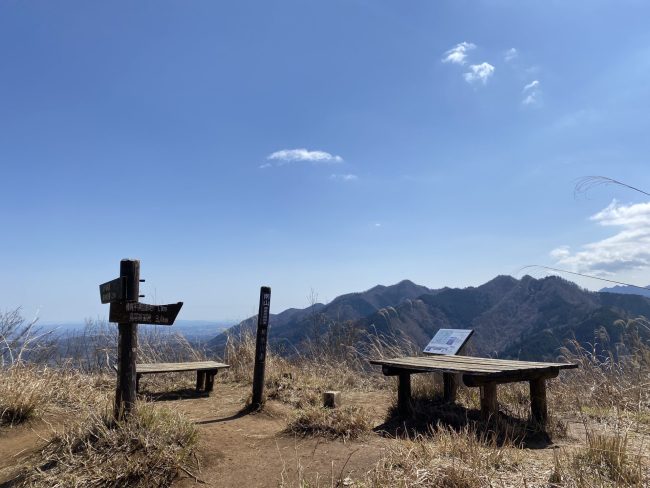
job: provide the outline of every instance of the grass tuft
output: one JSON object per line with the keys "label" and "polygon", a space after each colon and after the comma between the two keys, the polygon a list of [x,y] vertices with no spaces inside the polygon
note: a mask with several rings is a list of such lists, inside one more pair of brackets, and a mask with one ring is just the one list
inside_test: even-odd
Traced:
{"label": "grass tuft", "polygon": [[178,413],[148,404],[140,404],[128,422],[116,422],[108,415],[93,415],[86,421],[54,437],[42,451],[35,465],[25,471],[18,486],[31,487],[72,486],[97,487],[168,487],[181,470],[188,470],[187,466],[196,444],[198,434],[195,425]]}
{"label": "grass tuft", "polygon": [[369,413],[361,407],[355,406],[345,406],[333,409],[317,406],[310,406],[299,410],[294,418],[289,423],[285,432],[302,436],[315,436],[333,439],[341,439],[345,440],[358,438],[372,430],[372,422]]}

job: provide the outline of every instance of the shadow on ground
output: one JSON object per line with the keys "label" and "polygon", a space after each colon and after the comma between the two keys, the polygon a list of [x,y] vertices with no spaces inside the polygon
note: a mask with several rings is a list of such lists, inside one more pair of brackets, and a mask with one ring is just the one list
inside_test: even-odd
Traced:
{"label": "shadow on ground", "polygon": [[378,435],[391,438],[412,438],[424,435],[431,435],[441,428],[450,428],[457,431],[468,429],[482,439],[488,439],[496,442],[498,446],[509,442],[522,448],[537,449],[543,449],[552,444],[551,436],[537,425],[530,421],[517,418],[502,412],[486,421],[482,420],[479,410],[467,408],[461,405],[446,402],[440,398],[427,399],[417,398],[412,401],[412,415],[402,416],[398,413],[396,406],[391,407],[384,422],[373,429]]}
{"label": "shadow on ground", "polygon": [[176,390],[161,392],[141,391],[139,394],[140,397],[148,401],[158,402],[163,401],[172,401],[186,399],[205,398],[210,395],[204,391],[200,391],[193,388],[182,388]]}

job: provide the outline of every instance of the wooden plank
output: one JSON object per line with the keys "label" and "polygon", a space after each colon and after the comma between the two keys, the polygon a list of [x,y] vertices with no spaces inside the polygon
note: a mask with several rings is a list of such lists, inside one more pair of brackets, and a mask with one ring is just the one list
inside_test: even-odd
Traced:
{"label": "wooden plank", "polygon": [[559,371],[556,367],[555,369],[545,370],[539,369],[531,370],[509,371],[487,375],[483,375],[463,374],[463,383],[469,387],[480,387],[487,383],[492,382],[499,384],[514,382],[525,381],[542,378],[547,379],[558,377]]}
{"label": "wooden plank", "polygon": [[414,373],[418,372],[423,373],[427,372],[458,373],[473,377],[483,377],[487,380],[502,377],[509,377],[517,374],[521,375],[521,378],[526,379],[546,374],[552,376],[556,376],[553,372],[559,371],[557,367],[543,368],[519,369],[497,369],[489,370],[464,367],[460,368],[452,366],[448,367],[443,365],[436,367],[419,367],[410,363],[408,366],[399,367],[394,365],[389,367],[385,366],[384,374],[389,375],[397,375],[402,371]]}
{"label": "wooden plank", "polygon": [[468,356],[425,356],[421,357],[403,357],[391,359],[386,359],[370,360],[371,364],[394,364],[397,362],[407,362],[414,361],[420,364],[435,364],[448,363],[460,365],[471,365],[477,368],[483,366],[495,368],[516,368],[549,367],[551,366],[563,369],[577,368],[577,365],[572,363],[561,363],[539,362],[511,360],[494,359],[490,358],[480,358]]}
{"label": "wooden plank", "polygon": [[109,313],[109,322],[149,324],[171,326],[174,322],[179,312],[183,305],[183,301],[174,304],[158,305],[153,305],[136,302],[111,302]]}
{"label": "wooden plank", "polygon": [[399,361],[388,361],[382,362],[383,366],[389,369],[408,369],[434,372],[438,371],[443,372],[462,373],[483,374],[498,373],[510,370],[520,370],[521,368],[491,366],[474,366],[466,364],[456,364],[452,362],[446,362],[438,361],[434,363],[412,360],[403,360]]}
{"label": "wooden plank", "polygon": [[486,375],[486,376],[503,374],[508,371],[532,372],[537,371],[550,371],[564,369],[576,368],[577,364],[565,363],[551,363],[505,360],[497,360],[489,358],[477,358],[465,356],[430,356],[426,357],[409,357],[381,360],[370,360],[371,364],[381,365],[395,372],[401,369],[434,372],[462,373],[476,375]]}
{"label": "wooden plank", "polygon": [[223,369],[229,368],[230,366],[226,364],[213,361],[204,361],[200,362],[168,363],[136,364],[137,373],[141,374],[162,373],[189,371]]}

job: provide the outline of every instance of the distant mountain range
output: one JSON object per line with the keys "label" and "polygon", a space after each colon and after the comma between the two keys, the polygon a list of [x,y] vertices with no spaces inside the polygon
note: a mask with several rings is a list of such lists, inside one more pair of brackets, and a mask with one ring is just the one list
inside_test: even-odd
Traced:
{"label": "distant mountain range", "polygon": [[610,293],[627,294],[642,295],[640,296],[650,297],[650,287],[643,288],[639,288],[630,286],[617,285],[611,287],[601,288],[600,292]]}
{"label": "distant mountain range", "polygon": [[[557,276],[538,279],[526,276],[519,280],[509,276],[499,276],[479,287],[431,289],[406,280],[391,286],[377,286],[364,292],[341,295],[326,305],[318,303],[304,309],[289,309],[277,315],[271,315],[269,341],[276,345],[297,345],[304,339],[316,337],[334,324],[408,339],[422,348],[440,328],[468,328],[476,330],[471,342],[475,354],[526,359],[553,358],[565,339],[575,338],[582,343],[594,342],[594,330],[604,327],[612,344],[621,340],[623,329],[614,323],[618,320],[643,316],[650,317],[650,299],[639,295],[610,292],[591,292]],[[251,317],[214,338],[208,344],[218,350],[224,347],[228,333],[236,335],[247,327],[253,331],[257,317]]]}

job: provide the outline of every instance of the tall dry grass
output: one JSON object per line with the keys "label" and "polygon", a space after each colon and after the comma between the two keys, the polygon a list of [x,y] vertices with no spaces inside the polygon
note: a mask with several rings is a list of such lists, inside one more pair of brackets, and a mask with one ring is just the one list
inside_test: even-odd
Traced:
{"label": "tall dry grass", "polygon": [[167,487],[182,472],[192,475],[192,457],[198,437],[196,426],[185,417],[175,412],[148,404],[140,404],[127,422],[115,422],[109,413],[91,415],[83,422],[55,436],[15,481],[15,486],[42,488],[57,486],[111,487]]}
{"label": "tall dry grass", "polygon": [[563,359],[579,364],[578,369],[563,372],[562,379],[550,382],[549,401],[552,408],[567,415],[577,412],[594,420],[602,421],[613,420],[634,425],[637,430],[650,433],[650,344],[642,339],[638,329],[642,327],[648,328],[650,324],[645,317],[616,323],[624,332],[622,342],[616,345],[608,344],[609,339],[603,329],[596,332],[598,341],[587,347],[571,340],[561,351]]}

